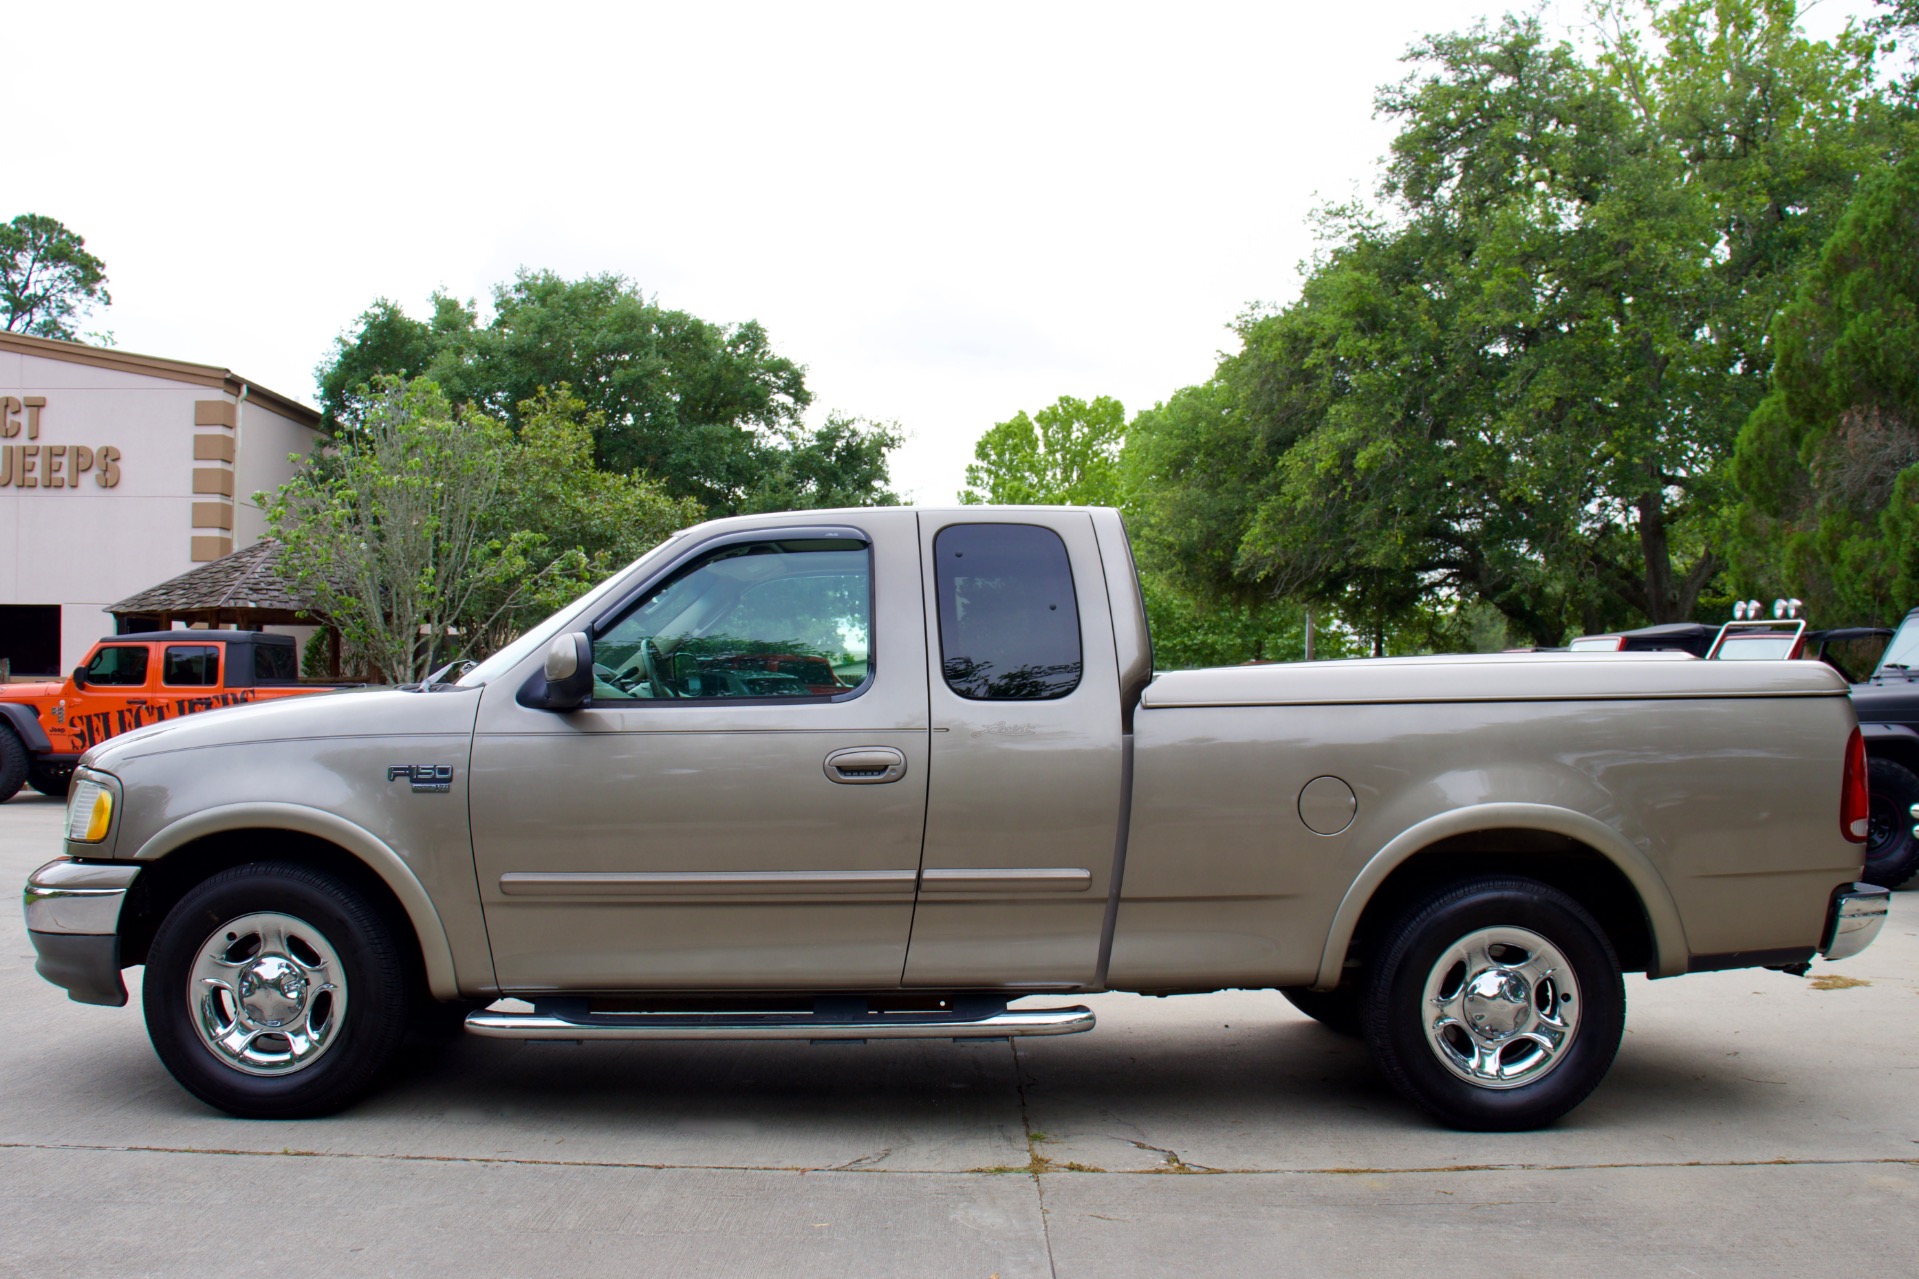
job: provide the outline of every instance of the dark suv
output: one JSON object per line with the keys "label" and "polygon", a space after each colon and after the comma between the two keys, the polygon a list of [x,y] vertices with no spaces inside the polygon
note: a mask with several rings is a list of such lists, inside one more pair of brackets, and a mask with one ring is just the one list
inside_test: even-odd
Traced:
{"label": "dark suv", "polygon": [[1906,615],[1869,678],[1852,686],[1852,697],[1869,756],[1870,829],[1864,880],[1891,888],[1909,881],[1919,870],[1919,838],[1915,837],[1913,805],[1919,804],[1919,608]]}

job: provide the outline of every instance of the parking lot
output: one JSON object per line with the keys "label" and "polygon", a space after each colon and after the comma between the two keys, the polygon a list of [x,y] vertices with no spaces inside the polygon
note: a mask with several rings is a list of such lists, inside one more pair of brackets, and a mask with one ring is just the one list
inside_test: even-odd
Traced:
{"label": "parking lot", "polygon": [[[76,1005],[36,976],[17,908],[0,916],[0,1274],[443,1274],[1121,1275],[1914,1274],[1919,1263],[1919,898],[1903,892],[1877,945],[1843,965],[1816,964],[1811,982],[1753,970],[1628,984],[1629,1028],[1617,1065],[1596,1096],[1549,1132],[1489,1136],[1441,1130],[1397,1099],[1355,1045],[1300,1017],[1272,991],[1173,998],[1094,997],[1101,1026],[1089,1036],[997,1044],[563,1046],[467,1040],[413,1054],[395,1084],[353,1111],[321,1122],[243,1122],[209,1111],[176,1086],[149,1049],[136,1004],[117,1010]],[[0,881],[14,885],[58,850],[60,804],[26,792],[0,807]]]}

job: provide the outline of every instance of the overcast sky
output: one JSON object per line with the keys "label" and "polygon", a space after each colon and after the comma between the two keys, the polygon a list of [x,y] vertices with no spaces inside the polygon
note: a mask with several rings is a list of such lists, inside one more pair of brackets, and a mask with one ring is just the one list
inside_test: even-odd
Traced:
{"label": "overcast sky", "polygon": [[[434,288],[481,300],[519,267],[627,275],[662,304],[717,321],[761,320],[779,352],[806,365],[816,407],[899,423],[910,439],[893,461],[896,483],[920,502],[951,501],[978,436],[995,422],[1066,395],[1115,395],[1133,412],[1207,376],[1244,308],[1295,296],[1315,205],[1372,190],[1391,133],[1371,112],[1375,88],[1406,73],[1397,60],[1421,32],[1456,29],[1503,10],[1482,0],[1289,3],[1258,4],[648,5],[10,6],[6,24],[4,219],[29,210],[61,219],[107,263],[114,306],[92,320],[127,350],[213,364],[312,403],[314,367],[372,299],[386,295],[420,316]],[[1827,0],[1809,24],[1823,30],[1869,4]],[[1545,11],[1576,22],[1580,6],[1558,2]]]}

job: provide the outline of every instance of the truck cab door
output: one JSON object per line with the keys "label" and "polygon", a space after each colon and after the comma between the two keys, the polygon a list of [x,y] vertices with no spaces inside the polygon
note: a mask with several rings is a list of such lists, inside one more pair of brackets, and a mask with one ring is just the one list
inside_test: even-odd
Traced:
{"label": "truck cab door", "polygon": [[931,776],[919,898],[905,973],[907,986],[987,988],[1002,986],[1073,988],[1095,984],[1117,847],[1125,782],[1119,671],[1108,592],[1092,515],[1079,511],[969,512],[921,513],[931,724]]}
{"label": "truck cab door", "polygon": [[515,698],[520,678],[538,668],[538,655],[486,689],[477,721],[470,772],[474,858],[499,984],[508,991],[897,990],[911,923],[925,812],[927,717],[919,555],[913,513],[876,510],[719,534],[693,542],[579,623],[591,638],[595,689],[588,706],[567,712],[530,708]]}

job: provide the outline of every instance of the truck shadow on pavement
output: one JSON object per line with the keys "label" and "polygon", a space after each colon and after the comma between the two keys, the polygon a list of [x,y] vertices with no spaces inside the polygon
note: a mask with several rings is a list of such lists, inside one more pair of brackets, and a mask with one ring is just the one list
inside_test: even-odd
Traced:
{"label": "truck shadow on pavement", "polygon": [[1396,1096],[1366,1059],[1363,1046],[1275,1008],[1271,1021],[1166,1027],[1115,1024],[1109,1034],[1020,1044],[874,1043],[861,1046],[719,1043],[563,1046],[465,1039],[409,1046],[389,1083],[353,1109],[316,1121],[235,1121],[191,1098],[161,1068],[135,1024],[105,1036],[76,1036],[33,1055],[30,1087],[16,1088],[0,1139],[9,1144],[655,1167],[936,1172],[1194,1172],[1313,1168],[1442,1168],[1474,1165],[1687,1162],[1709,1148],[1759,1160],[1799,1154],[1818,1133],[1823,1111],[1736,1061],[1714,1066],[1680,1044],[1631,1044],[1594,1098],[1543,1134],[1459,1134],[1442,1128]]}

